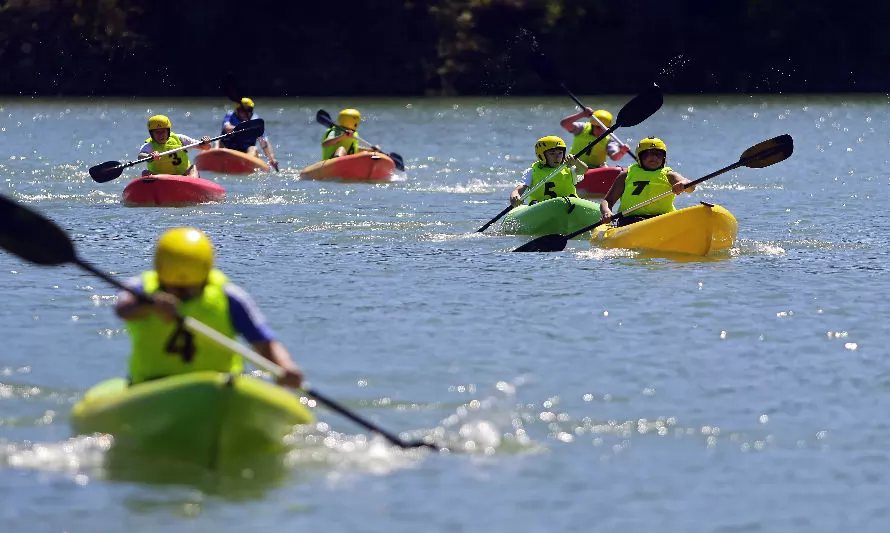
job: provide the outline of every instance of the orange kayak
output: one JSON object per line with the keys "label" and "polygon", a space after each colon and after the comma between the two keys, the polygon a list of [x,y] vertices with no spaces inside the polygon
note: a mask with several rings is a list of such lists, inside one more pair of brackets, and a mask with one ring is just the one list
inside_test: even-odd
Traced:
{"label": "orange kayak", "polygon": [[188,206],[210,202],[222,202],[225,198],[225,189],[216,183],[200,178],[172,175],[159,174],[135,179],[126,185],[122,194],[122,203],[129,207],[157,207],[161,206],[176,207]]}
{"label": "orange kayak", "polygon": [[576,188],[579,196],[585,197],[596,196],[605,196],[617,176],[623,169],[620,167],[600,167],[591,169],[584,174],[584,179],[576,184]]}
{"label": "orange kayak", "polygon": [[315,163],[302,169],[300,173],[301,179],[322,180],[357,181],[380,181],[387,180],[392,176],[395,165],[394,161],[388,155],[377,152],[361,152],[361,153],[333,158]]}
{"label": "orange kayak", "polygon": [[252,156],[246,153],[226,148],[214,148],[208,150],[199,152],[194,159],[195,164],[200,171],[206,171],[229,174],[247,174],[257,171],[270,171],[269,165],[258,157]]}

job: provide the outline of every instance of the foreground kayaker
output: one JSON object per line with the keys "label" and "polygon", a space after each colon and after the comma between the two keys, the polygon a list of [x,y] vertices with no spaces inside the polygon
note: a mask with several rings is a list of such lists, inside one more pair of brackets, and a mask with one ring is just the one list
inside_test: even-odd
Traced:
{"label": "foreground kayaker", "polygon": [[127,286],[153,296],[154,304],[144,304],[129,292],[118,292],[115,313],[125,321],[132,340],[133,349],[129,363],[129,375],[131,384],[176,374],[208,370],[238,374],[242,371],[241,357],[199,336],[193,336],[176,322],[177,311],[184,316],[191,316],[231,338],[242,335],[259,354],[281,367],[285,371],[278,383],[296,388],[302,384],[303,375],[285,347],[278,341],[251,297],[242,289],[229,281],[222,272],[214,268],[214,247],[206,234],[194,228],[181,227],[168,230],[158,240],[154,260],[155,269],[127,281]]}
{"label": "foreground kayaker", "polygon": [[561,197],[578,197],[575,184],[588,168],[584,162],[567,153],[567,147],[563,139],[557,136],[547,136],[539,139],[535,144],[535,154],[539,160],[523,173],[523,182],[514,189],[510,196],[510,201],[513,207],[522,203],[522,196],[528,188],[533,187],[549,176],[558,166],[567,165],[550,178],[547,183],[533,191],[528,197],[529,205],[552,198]]}
{"label": "foreground kayaker", "polygon": [[[613,125],[613,117],[611,113],[602,109],[594,111],[590,107],[586,107],[577,113],[567,116],[561,120],[560,124],[562,128],[571,133],[574,137],[571,149],[571,153],[577,153],[606,131],[599,125],[596,120],[580,121],[584,117],[597,118],[607,129]],[[591,168],[605,167],[607,158],[618,162],[630,149],[627,145],[620,143],[615,137],[610,137],[607,142],[601,142],[594,145],[590,152],[578,157]]]}
{"label": "foreground kayaker", "polygon": [[[248,135],[236,136],[219,140],[220,147],[236,150],[257,157],[258,153],[256,145],[258,140],[272,168],[278,169],[278,162],[275,158],[273,149],[267,135],[264,131],[262,136],[255,137]],[[225,134],[234,130],[237,125],[248,120],[260,118],[258,114],[254,113],[254,103],[252,99],[244,97],[236,104],[233,111],[228,111],[223,120],[221,133]]]}
{"label": "foreground kayaker", "polygon": [[[619,201],[621,210],[628,210],[634,206],[668,191],[672,191],[674,195],[669,195],[648,205],[635,210],[633,215],[620,218],[618,225],[623,226],[648,218],[675,211],[674,200],[676,196],[686,191],[686,186],[690,181],[666,165],[667,152],[665,143],[660,138],[651,137],[640,140],[635,151],[639,162],[622,171],[616,178],[600,205],[603,223],[609,223],[613,214],[611,208]],[[693,184],[687,191],[691,193],[696,189]]]}
{"label": "foreground kayaker", "polygon": [[[148,168],[142,172],[143,177],[154,174],[184,175],[198,177],[198,172],[194,165],[190,165],[187,150],[180,151],[161,157],[160,153],[198,142],[197,140],[182,134],[173,133],[170,119],[163,115],[155,115],[148,119],[148,129],[150,136],[141,147],[138,156],[139,160],[152,156],[152,160],[147,163]],[[204,136],[196,148],[203,151],[210,148],[210,136]]]}
{"label": "foreground kayaker", "polygon": [[355,109],[343,109],[339,114],[336,124],[326,130],[322,138],[322,159],[325,160],[346,155],[356,154],[362,151],[381,151],[380,146],[374,145],[369,148],[360,146],[357,137],[357,130],[361,120],[361,113]]}

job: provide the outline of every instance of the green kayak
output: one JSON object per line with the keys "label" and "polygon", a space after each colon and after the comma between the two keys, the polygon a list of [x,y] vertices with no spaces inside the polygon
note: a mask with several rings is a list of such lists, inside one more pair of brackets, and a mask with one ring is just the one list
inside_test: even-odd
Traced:
{"label": "green kayak", "polygon": [[295,425],[313,423],[313,415],[296,394],[274,384],[250,376],[211,372],[195,372],[158,379],[130,386],[124,378],[109,379],[93,386],[73,408],[72,425],[75,432],[81,434],[103,433],[114,436],[114,450],[118,456],[122,454],[171,460],[222,470],[247,460],[284,451],[283,437],[292,431]]}
{"label": "green kayak", "polygon": [[599,203],[575,197],[559,197],[546,200],[530,206],[526,205],[517,206],[505,215],[502,225],[502,231],[507,234],[530,235],[561,234],[567,234],[597,222],[601,219]]}

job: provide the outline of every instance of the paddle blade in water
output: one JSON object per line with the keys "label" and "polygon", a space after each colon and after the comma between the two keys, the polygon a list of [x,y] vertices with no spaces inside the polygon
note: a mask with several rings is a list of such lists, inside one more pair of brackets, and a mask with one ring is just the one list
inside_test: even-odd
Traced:
{"label": "paddle blade in water", "polygon": [[388,154],[390,158],[394,161],[395,167],[400,171],[404,171],[405,168],[402,157],[399,153],[392,152]]}
{"label": "paddle blade in water", "polygon": [[72,243],[65,232],[54,223],[31,209],[0,195],[0,247],[28,261],[41,265],[54,266],[75,261],[76,257]]}
{"label": "paddle blade in water", "polygon": [[113,180],[121,175],[124,168],[120,162],[116,161],[107,161],[107,162],[94,166],[89,169],[89,173],[93,180],[99,183],[104,183]]}
{"label": "paddle blade in water", "polygon": [[761,142],[745,151],[739,159],[744,165],[750,168],[763,168],[787,159],[793,152],[793,140],[790,135],[784,134],[769,140]]}
{"label": "paddle blade in water", "polygon": [[568,238],[560,234],[549,234],[535,239],[513,250],[513,252],[552,252],[564,250],[568,242]]}
{"label": "paddle blade in water", "polygon": [[616,127],[623,127],[636,126],[648,118],[661,108],[663,101],[663,96],[660,87],[654,83],[652,86],[639,94],[624,106],[619,112],[616,121]]}

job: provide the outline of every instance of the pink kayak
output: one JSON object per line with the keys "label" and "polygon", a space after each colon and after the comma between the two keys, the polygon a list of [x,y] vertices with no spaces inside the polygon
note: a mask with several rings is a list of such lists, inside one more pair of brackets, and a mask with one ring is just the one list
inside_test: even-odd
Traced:
{"label": "pink kayak", "polygon": [[235,174],[247,174],[257,171],[270,171],[269,165],[259,158],[240,151],[224,148],[216,148],[199,152],[194,158],[194,162],[199,171],[209,171],[218,173]]}
{"label": "pink kayak", "polygon": [[333,158],[315,163],[301,170],[300,179],[323,180],[356,181],[378,181],[387,180],[392,176],[395,164],[392,158],[385,154],[377,152],[361,152],[361,153]]}
{"label": "pink kayak", "polygon": [[623,169],[620,167],[600,167],[589,169],[585,174],[583,180],[576,184],[576,188],[579,196],[583,197],[600,196],[605,196],[617,176]]}
{"label": "pink kayak", "polygon": [[223,202],[225,198],[225,189],[216,183],[200,178],[173,175],[160,174],[135,179],[126,186],[122,194],[122,203],[129,207],[154,207],[161,206],[178,207],[187,206],[210,202]]}

